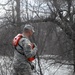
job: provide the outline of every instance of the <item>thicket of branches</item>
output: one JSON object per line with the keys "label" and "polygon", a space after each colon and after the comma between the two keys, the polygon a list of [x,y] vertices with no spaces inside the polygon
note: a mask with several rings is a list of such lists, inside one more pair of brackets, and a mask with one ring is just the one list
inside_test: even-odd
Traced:
{"label": "thicket of branches", "polygon": [[[74,70],[75,72],[75,37],[74,39],[75,33],[75,25],[74,27],[75,21],[75,0],[39,0],[35,0],[35,3],[31,3],[27,0],[7,0],[7,2],[0,5],[5,12],[6,13],[2,16],[0,16],[0,32],[1,48],[1,54],[3,53],[5,55],[9,55],[13,54],[13,49],[11,43],[12,45],[12,41],[11,41],[15,35],[21,32],[24,25],[28,23],[32,24],[35,28],[36,33],[34,34],[34,38],[32,37],[31,39],[32,41],[37,43],[39,52],[38,51],[39,55],[47,54],[55,55],[59,55],[55,58],[48,58],[55,60],[55,64],[56,63],[60,62],[62,65],[65,64],[74,65]],[[70,62],[68,63],[62,63],[63,60],[66,60]],[[42,75],[41,68],[40,69],[40,71],[41,75]],[[38,58],[40,62],[39,56],[38,57]],[[9,53],[12,52],[11,54]],[[73,61],[74,63],[72,63]],[[40,65],[38,66],[40,67]]]}

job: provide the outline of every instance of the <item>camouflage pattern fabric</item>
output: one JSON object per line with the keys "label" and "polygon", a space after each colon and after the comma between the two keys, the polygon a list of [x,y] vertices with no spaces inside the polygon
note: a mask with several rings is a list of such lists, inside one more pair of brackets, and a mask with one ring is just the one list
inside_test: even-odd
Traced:
{"label": "camouflage pattern fabric", "polygon": [[[13,75],[32,75],[32,70],[31,70],[31,67],[27,61],[27,58],[32,57],[36,55],[36,52],[37,52],[37,46],[35,45],[35,48],[32,50],[31,47],[28,45],[31,44],[30,40],[26,37],[23,34],[23,38],[19,41],[19,43],[23,47],[23,51],[20,46],[17,46],[17,48],[20,52],[23,52],[27,56],[25,57],[25,56],[16,51],[16,50],[14,51],[13,69],[14,69]],[[28,57],[26,58],[26,57]]]}
{"label": "camouflage pattern fabric", "polygon": [[32,71],[30,65],[26,63],[27,64],[22,63],[21,64],[15,65],[14,64],[14,68],[13,75],[32,75]]}

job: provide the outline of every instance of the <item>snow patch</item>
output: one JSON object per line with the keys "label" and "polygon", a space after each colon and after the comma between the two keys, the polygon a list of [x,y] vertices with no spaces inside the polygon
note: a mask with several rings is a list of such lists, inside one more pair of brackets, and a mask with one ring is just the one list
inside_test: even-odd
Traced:
{"label": "snow patch", "polygon": [[[53,65],[54,61],[55,60],[46,60],[42,58],[40,60],[40,67],[41,65],[43,75],[72,75],[73,71],[73,66],[69,65],[63,65],[58,63],[54,64]],[[0,56],[0,75],[12,75],[12,69],[13,71],[12,64],[13,66],[12,62],[13,58],[12,57]],[[34,61],[32,62],[36,65],[36,69],[33,71],[36,71],[32,74],[35,75],[39,75],[37,74],[41,75],[40,74],[39,68],[37,62],[39,61],[37,59]],[[46,55],[47,58],[49,56],[47,55]],[[41,57],[41,56],[40,55],[40,57]],[[45,57],[45,56],[44,56],[44,57]]]}

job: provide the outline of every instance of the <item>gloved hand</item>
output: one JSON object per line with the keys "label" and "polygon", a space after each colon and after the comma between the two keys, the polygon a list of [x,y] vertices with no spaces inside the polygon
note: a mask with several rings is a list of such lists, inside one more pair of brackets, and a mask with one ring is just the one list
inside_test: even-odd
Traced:
{"label": "gloved hand", "polygon": [[34,48],[38,46],[34,43],[32,43],[34,46]]}
{"label": "gloved hand", "polygon": [[32,43],[28,45],[31,46],[32,50],[33,49],[36,47],[37,47],[35,43]]}
{"label": "gloved hand", "polygon": [[34,70],[35,68],[35,66],[33,65],[31,65],[31,70]]}
{"label": "gloved hand", "polygon": [[34,70],[35,69],[35,65],[34,61],[32,62],[31,63],[31,69]]}
{"label": "gloved hand", "polygon": [[33,42],[31,45],[32,49],[36,46],[35,45]]}

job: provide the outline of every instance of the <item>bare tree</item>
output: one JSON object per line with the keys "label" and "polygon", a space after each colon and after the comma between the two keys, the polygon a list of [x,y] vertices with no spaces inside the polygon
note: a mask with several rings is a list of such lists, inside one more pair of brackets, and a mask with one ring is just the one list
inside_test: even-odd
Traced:
{"label": "bare tree", "polygon": [[[3,8],[4,6],[4,10],[6,11],[5,17],[1,18],[5,24],[1,26],[1,28],[7,26],[11,24],[13,27],[14,30],[15,28],[14,32],[17,28],[17,33],[20,32],[20,29],[22,25],[27,23],[31,23],[35,24],[35,23],[39,23],[41,24],[43,21],[44,23],[48,22],[46,23],[50,22],[54,24],[55,25],[58,25],[67,35],[73,42],[74,44],[73,52],[74,58],[74,64],[71,65],[74,65],[74,72],[75,70],[75,41],[74,37],[75,35],[75,31],[74,27],[73,27],[75,23],[74,21],[75,17],[74,18],[75,12],[74,8],[75,9],[73,2],[74,4],[74,0],[62,0],[64,1],[60,0],[45,0],[44,2],[40,1],[41,2],[36,2],[36,5],[31,5],[33,4],[28,3],[28,0],[25,0],[26,3],[23,2],[23,0],[22,1],[20,0],[11,0],[9,1],[8,2],[4,4],[0,4]],[[42,27],[41,25],[37,24],[36,25],[38,26],[36,26],[37,28],[36,29],[38,33],[37,33],[38,35],[37,40],[36,38],[37,42],[40,42],[41,40],[41,45],[40,47],[39,43],[36,44],[38,44],[40,49],[41,49],[40,52],[41,55],[45,50],[45,45],[47,41],[47,39],[49,38],[50,41],[50,37],[47,36],[51,36],[49,35],[52,34],[53,34],[53,30],[55,31],[56,33],[55,34],[57,35],[58,39],[57,39],[55,44],[59,41],[60,48],[61,46],[62,48],[61,40],[60,42],[59,40],[60,36],[58,36],[57,32],[56,32],[56,26],[55,27],[51,27],[54,25],[51,26],[49,25],[45,26],[48,28],[46,28],[45,27],[44,24]],[[12,9],[11,7],[10,11],[5,8],[6,5],[10,5],[8,4],[12,5]],[[38,64],[39,62],[40,71],[41,75],[43,75],[41,70],[40,63],[40,59],[38,58],[39,59]],[[24,9],[23,10],[21,13],[22,7],[26,8]],[[43,32],[44,28],[47,30],[44,31],[46,32]],[[65,62],[60,65],[61,67],[64,63],[65,65]],[[62,52],[60,56],[62,56],[63,58]],[[69,52],[68,50],[67,52],[63,52],[65,53]],[[41,37],[40,40],[38,37]],[[23,4],[21,7],[21,3]],[[55,28],[55,29],[51,30],[53,28]],[[57,61],[55,59],[55,61],[56,63]],[[59,57],[55,58],[56,59],[58,58]],[[16,1],[16,5],[15,3]],[[32,12],[32,16],[31,14]],[[39,29],[40,26],[40,30]],[[49,37],[47,38],[45,37]],[[17,27],[14,27],[15,26]],[[66,40],[66,37],[65,38]]]}

